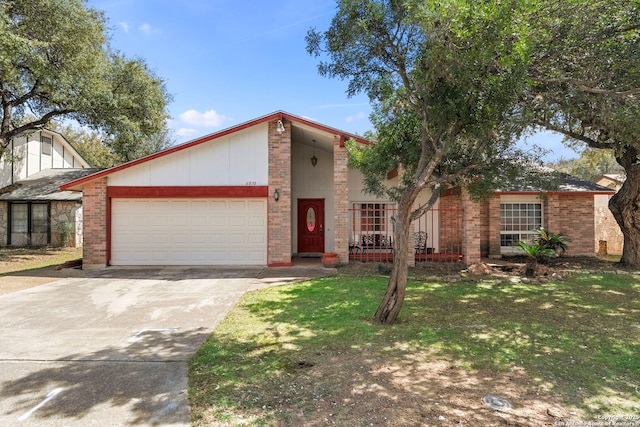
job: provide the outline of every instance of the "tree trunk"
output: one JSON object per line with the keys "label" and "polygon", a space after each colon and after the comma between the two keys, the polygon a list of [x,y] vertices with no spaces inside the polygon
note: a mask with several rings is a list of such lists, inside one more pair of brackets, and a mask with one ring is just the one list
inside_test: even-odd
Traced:
{"label": "tree trunk", "polygon": [[537,258],[534,256],[528,256],[525,265],[525,276],[528,277],[534,277],[538,262]]}
{"label": "tree trunk", "polygon": [[407,262],[408,254],[407,250],[408,246],[411,222],[411,208],[413,201],[402,199],[399,204],[395,222],[394,237],[394,247],[395,249],[393,266],[386,293],[373,318],[380,323],[391,324],[395,322],[400,312],[405,298],[408,270],[408,266]]}
{"label": "tree trunk", "polygon": [[638,152],[635,147],[627,147],[618,161],[624,167],[626,174],[626,179],[623,185],[620,189],[609,201],[609,208],[621,229],[624,237],[624,244],[622,257],[620,263],[626,266],[640,267],[640,165],[637,158]]}

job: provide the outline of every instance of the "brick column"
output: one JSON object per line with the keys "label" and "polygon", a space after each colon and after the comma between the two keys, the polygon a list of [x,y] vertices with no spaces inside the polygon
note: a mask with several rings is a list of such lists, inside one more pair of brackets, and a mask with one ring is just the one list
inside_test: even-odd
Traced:
{"label": "brick column", "polygon": [[83,190],[83,269],[105,268],[107,264],[107,205],[108,201],[107,196],[107,177],[103,177],[90,182],[84,185]]}
{"label": "brick column", "polygon": [[[292,220],[291,179],[291,123],[283,120],[285,131],[280,134],[277,130],[277,120],[268,123],[269,190],[268,201],[268,247],[267,262],[269,266],[291,266],[291,256],[292,252],[291,241]],[[275,202],[274,195],[277,188],[279,195],[279,200]]]}
{"label": "brick column", "polygon": [[480,247],[481,241],[481,208],[479,202],[473,201],[468,191],[463,190],[461,195],[462,213],[462,250],[465,256],[466,265],[468,265],[481,261]]}
{"label": "brick column", "polygon": [[488,208],[489,228],[488,232],[489,236],[489,257],[496,258],[501,257],[501,226],[500,195],[493,194],[489,198],[488,203],[489,207]]}
{"label": "brick column", "polygon": [[341,145],[340,137],[335,136],[334,139],[334,174],[334,243],[335,251],[338,255],[338,263],[349,263],[349,253],[348,249],[350,232],[349,227],[348,173],[348,169],[347,165],[348,159],[346,148]]}
{"label": "brick column", "polygon": [[542,201],[545,214],[543,219],[544,221],[543,226],[549,231],[556,233],[560,233],[562,218],[567,215],[567,212],[562,212],[560,208],[560,195],[552,193],[547,193]]}

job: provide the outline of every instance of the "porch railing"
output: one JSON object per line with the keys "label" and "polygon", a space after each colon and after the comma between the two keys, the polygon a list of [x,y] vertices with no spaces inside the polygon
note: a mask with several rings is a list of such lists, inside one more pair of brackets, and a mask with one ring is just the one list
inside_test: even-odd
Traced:
{"label": "porch railing", "polygon": [[[394,226],[397,210],[393,203],[354,203],[350,210],[350,229],[349,252],[350,260],[368,262],[392,262],[397,248],[394,239]],[[429,210],[421,217],[412,223],[411,235],[414,249],[416,262],[432,261],[457,262],[462,260],[462,213],[460,208],[440,208]]]}

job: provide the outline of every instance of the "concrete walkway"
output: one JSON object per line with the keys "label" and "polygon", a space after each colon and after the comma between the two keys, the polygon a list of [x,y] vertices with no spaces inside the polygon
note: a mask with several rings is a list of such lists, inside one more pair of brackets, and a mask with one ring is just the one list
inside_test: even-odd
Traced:
{"label": "concrete walkway", "polygon": [[279,269],[251,268],[215,268],[112,269],[83,273],[83,277],[74,277],[0,296],[0,425],[25,426],[122,426],[126,425],[189,426],[189,408],[187,392],[187,362],[242,295],[249,290],[333,274],[332,270],[309,266]]}

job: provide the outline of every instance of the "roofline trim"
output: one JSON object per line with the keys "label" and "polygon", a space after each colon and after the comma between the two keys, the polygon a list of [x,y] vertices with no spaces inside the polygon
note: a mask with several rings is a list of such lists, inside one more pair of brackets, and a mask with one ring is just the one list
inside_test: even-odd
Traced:
{"label": "roofline trim", "polygon": [[371,144],[371,142],[361,137],[291,114],[281,111],[276,112],[254,119],[220,131],[210,134],[201,137],[167,149],[102,171],[97,173],[65,184],[61,186],[61,190],[71,190],[86,183],[100,178],[161,157],[196,146],[208,141],[214,140],[251,127],[260,124],[275,120],[287,120],[309,126],[326,132],[335,134],[340,137],[340,145],[344,146],[344,141],[351,138],[361,143]]}

